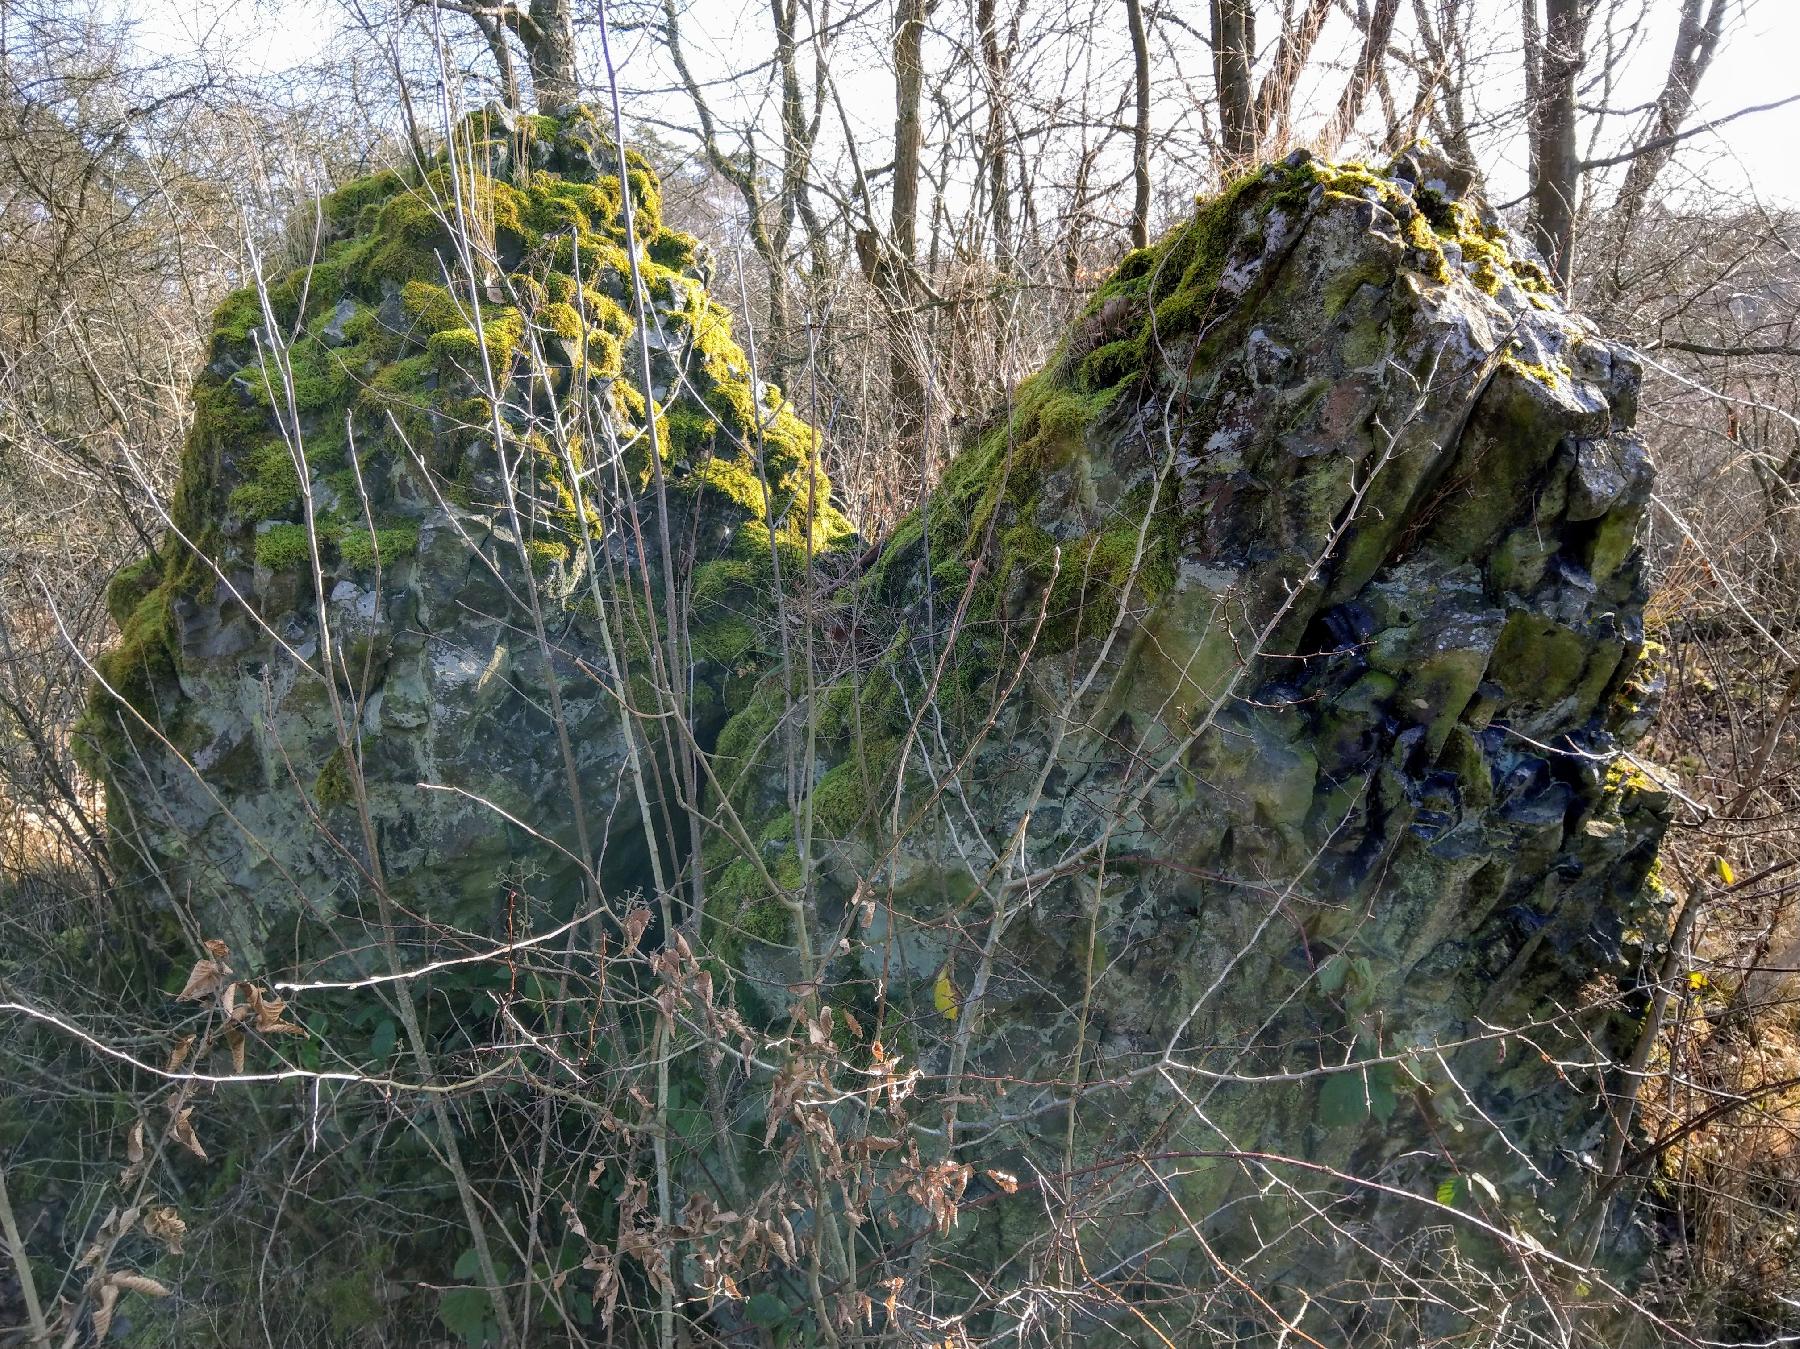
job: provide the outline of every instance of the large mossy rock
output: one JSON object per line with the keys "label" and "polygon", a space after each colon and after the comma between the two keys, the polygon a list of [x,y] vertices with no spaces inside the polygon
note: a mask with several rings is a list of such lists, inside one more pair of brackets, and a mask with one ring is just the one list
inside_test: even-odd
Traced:
{"label": "large mossy rock", "polygon": [[[817,466],[814,433],[748,369],[685,238],[661,228],[649,174],[634,172],[638,239],[627,240],[610,149],[584,113],[501,129],[473,123],[454,167],[357,183],[323,205],[319,260],[272,283],[273,318],[295,335],[276,362],[261,301],[241,293],[221,313],[168,542],[113,589],[125,642],[105,660],[89,726],[119,840],[244,953],[305,922],[317,956],[365,901],[372,871],[422,918],[493,933],[519,891],[569,913],[578,896],[576,798],[611,884],[648,886],[626,736],[654,759],[663,579],[692,607],[679,671],[720,792],[708,789],[704,922],[673,899],[725,997],[768,1029],[839,1006],[919,1076],[904,1120],[842,1113],[838,1128],[919,1129],[891,1163],[864,1157],[887,1212],[858,1239],[892,1243],[910,1298],[970,1308],[991,1328],[1024,1314],[1017,1291],[1070,1265],[1042,1243],[1059,1205],[1086,1217],[1081,1307],[1136,1335],[1121,1296],[1185,1288],[1175,1327],[1263,1320],[1220,1264],[1284,1308],[1307,1305],[1328,1342],[1436,1333],[1451,1310],[1421,1311],[1411,1333],[1368,1319],[1436,1296],[1466,1237],[1434,1202],[1565,1247],[1608,1121],[1595,1090],[1628,1041],[1638,944],[1656,930],[1663,793],[1622,754],[1642,719],[1640,530],[1651,466],[1631,430],[1639,368],[1561,304],[1523,245],[1419,152],[1380,172],[1294,158],[1235,184],[1153,248],[1130,254],[1013,407],[962,451],[939,490],[830,594],[808,574],[805,612],[770,618],[775,578],[849,538]],[[723,1173],[774,1185],[814,1122],[752,1070],[731,1087],[766,1158],[675,1159],[679,1183],[699,1194]],[[914,1202],[930,1153],[1029,1182],[986,1190],[947,1235]],[[627,247],[649,284],[652,388],[642,389]],[[459,192],[485,246],[459,269],[445,219]],[[689,837],[657,840],[678,863]]]}
{"label": "large mossy rock", "polygon": [[[1661,921],[1654,866],[1668,800],[1623,751],[1642,730],[1643,571],[1637,544],[1652,468],[1631,428],[1640,368],[1564,307],[1523,245],[1480,203],[1457,199],[1454,173],[1417,151],[1381,173],[1296,158],[1239,182],[1153,248],[1130,254],[1014,409],[963,452],[933,500],[902,525],[844,601],[863,639],[812,699],[769,684],[720,738],[722,769],[764,846],[757,866],[719,851],[708,903],[759,995],[782,1007],[819,978],[795,959],[794,905],[763,878],[798,878],[801,839],[814,861],[806,898],[820,930],[859,933],[822,984],[876,994],[884,1035],[952,1096],[960,1160],[1054,1180],[1015,1197],[990,1190],[965,1230],[964,1277],[980,1285],[1042,1235],[1047,1191],[1086,1216],[1083,1265],[1140,1288],[1227,1289],[1220,1260],[1291,1309],[1310,1297],[1331,1342],[1455,1321],[1443,1308],[1395,1330],[1385,1297],[1458,1297],[1443,1280],[1470,1233],[1428,1205],[1438,1199],[1567,1251],[1610,1120],[1597,1098],[1605,1057],[1628,1053],[1641,940]],[[782,755],[810,742],[816,752],[797,814],[783,795]],[[1233,1294],[1214,1305],[1220,1331],[1258,1308]],[[1517,1267],[1495,1246],[1482,1267]]]}
{"label": "large mossy rock", "polygon": [[[329,931],[334,913],[355,913],[376,880],[427,920],[489,931],[512,895],[550,896],[565,912],[583,887],[578,838],[587,835],[590,867],[606,868],[609,837],[642,866],[640,817],[615,807],[628,759],[623,671],[648,671],[655,639],[642,617],[662,600],[666,540],[693,629],[679,656],[694,667],[693,717],[714,730],[749,670],[752,614],[783,551],[799,566],[808,540],[822,548],[849,534],[817,469],[815,437],[774,387],[758,380],[706,286],[707,264],[693,237],[663,227],[658,183],[639,156],[629,156],[636,239],[628,242],[615,148],[586,109],[556,118],[477,114],[426,172],[377,174],[338,191],[292,231],[303,260],[224,302],[203,372],[168,536],[159,552],[119,577],[108,596],[125,638],[103,661],[86,728],[91,755],[108,778],[120,855],[173,894],[193,898],[209,928],[254,962],[270,936],[302,920]],[[630,247],[644,288],[660,485],[655,480]],[[373,860],[361,826],[360,796],[375,827]]]}

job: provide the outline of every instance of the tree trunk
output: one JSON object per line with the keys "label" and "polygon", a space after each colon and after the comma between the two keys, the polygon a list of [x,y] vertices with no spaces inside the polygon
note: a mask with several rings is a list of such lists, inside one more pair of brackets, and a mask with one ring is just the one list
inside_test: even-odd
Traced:
{"label": "tree trunk", "polygon": [[1653,185],[1675,152],[1675,143],[1667,141],[1682,127],[1693,109],[1696,90],[1711,63],[1721,37],[1725,20],[1726,0],[1711,0],[1706,17],[1701,19],[1702,0],[1683,0],[1680,26],[1665,83],[1638,144],[1649,147],[1632,160],[1612,214],[1612,226],[1621,242],[1627,237],[1648,199]]}
{"label": "tree trunk", "polygon": [[[1369,20],[1362,49],[1332,117],[1321,137],[1320,152],[1331,156],[1352,133],[1370,88],[1378,85],[1399,5],[1399,0],[1378,0]],[[1390,125],[1395,120],[1389,112]]]}
{"label": "tree trunk", "polygon": [[1151,200],[1150,154],[1150,67],[1147,34],[1140,0],[1125,0],[1135,66],[1136,119],[1133,132],[1134,204],[1131,228],[1133,247],[1146,248],[1149,242],[1149,216]]}
{"label": "tree trunk", "polygon": [[912,275],[917,257],[917,228],[922,142],[923,38],[932,0],[900,0],[895,18],[893,45],[896,87],[895,153],[889,238],[895,257],[887,270],[891,294],[890,386],[901,453],[916,460],[924,474],[925,389],[915,354],[917,325],[912,305],[915,291]]}
{"label": "tree trunk", "polygon": [[1558,286],[1566,291],[1570,282],[1580,164],[1577,151],[1577,79],[1584,60],[1585,18],[1582,0],[1545,0],[1545,22],[1541,44],[1534,44],[1536,25],[1535,0],[1525,0],[1529,107],[1533,172],[1527,233],[1544,258]]}
{"label": "tree trunk", "polygon": [[977,21],[988,89],[988,116],[985,151],[995,262],[1002,274],[1013,271],[1012,242],[1013,225],[1007,150],[1008,88],[1011,42],[1002,45],[996,15],[996,0],[978,0]]}
{"label": "tree trunk", "polygon": [[747,165],[727,152],[720,139],[720,129],[710,105],[687,60],[679,26],[680,17],[674,0],[664,0],[660,35],[677,74],[695,110],[702,150],[711,169],[738,191],[744,205],[746,226],[754,251],[765,267],[768,281],[768,311],[764,348],[774,354],[771,369],[778,383],[786,377],[782,362],[790,348],[791,320],[785,252],[785,229],[778,240],[769,228],[770,218],[778,213],[764,198],[763,183],[754,161]]}
{"label": "tree trunk", "polygon": [[506,107],[515,114],[522,111],[521,93],[505,26],[489,15],[477,13],[471,16],[488,45],[495,62],[502,87],[503,97]]}
{"label": "tree trunk", "polygon": [[1283,148],[1290,119],[1294,88],[1317,40],[1331,8],[1331,0],[1308,0],[1307,8],[1297,20],[1285,25],[1271,66],[1258,91],[1254,113],[1259,140],[1266,140],[1273,135],[1275,146]]}
{"label": "tree trunk", "polygon": [[[771,242],[771,342],[767,344],[772,375],[777,382],[785,384],[792,362],[790,320],[786,304],[788,246],[794,221],[802,216],[812,146],[797,66],[797,0],[771,0],[770,13],[776,44],[775,58],[781,86],[782,162],[779,194],[770,226]],[[775,291],[782,291],[778,313]]]}
{"label": "tree trunk", "polygon": [[1215,80],[1222,144],[1228,172],[1254,158],[1258,144],[1251,76],[1255,48],[1253,0],[1211,0],[1211,26]]}
{"label": "tree trunk", "polygon": [[1434,134],[1455,163],[1477,174],[1475,181],[1478,188],[1481,183],[1469,137],[1464,88],[1467,65],[1464,55],[1462,0],[1452,0],[1440,13],[1436,32],[1424,0],[1413,0],[1414,17],[1431,67],[1440,74],[1438,90],[1428,109],[1428,118]]}
{"label": "tree trunk", "polygon": [[538,110],[546,111],[576,102],[579,97],[579,82],[575,65],[575,49],[570,0],[531,0],[528,11],[529,23],[521,27]]}

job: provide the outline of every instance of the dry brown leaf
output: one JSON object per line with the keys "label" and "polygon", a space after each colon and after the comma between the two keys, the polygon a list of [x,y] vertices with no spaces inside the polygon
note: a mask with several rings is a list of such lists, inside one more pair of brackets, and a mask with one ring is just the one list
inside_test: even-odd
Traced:
{"label": "dry brown leaf", "polygon": [[115,1272],[107,1276],[109,1282],[121,1289],[159,1298],[171,1296],[171,1290],[165,1285],[154,1279],[144,1275],[130,1272]]}
{"label": "dry brown leaf", "polygon": [[171,1049],[166,1065],[165,1071],[172,1073],[177,1071],[185,1062],[196,1041],[196,1034],[190,1033],[181,1037]]}
{"label": "dry brown leaf", "polygon": [[999,1189],[1004,1193],[1010,1195],[1016,1193],[1019,1187],[1018,1178],[1014,1174],[990,1168],[983,1171],[984,1176]]}
{"label": "dry brown leaf", "polygon": [[141,1117],[133,1122],[128,1131],[126,1144],[128,1164],[120,1173],[120,1187],[128,1187],[134,1183],[142,1173],[145,1166],[144,1135],[144,1123]]}
{"label": "dry brown leaf", "polygon": [[247,984],[233,983],[225,987],[220,998],[220,1008],[231,1021],[242,1021],[248,1014],[248,1008],[237,1006],[238,991],[240,987],[251,987]]}
{"label": "dry brown leaf", "polygon": [[183,1255],[183,1244],[187,1231],[187,1225],[172,1206],[160,1206],[150,1210],[144,1219],[143,1226],[149,1235],[163,1244],[171,1255]]}
{"label": "dry brown leaf", "polygon": [[306,1031],[304,1027],[284,1019],[287,1002],[265,993],[255,985],[245,984],[249,1005],[255,1028],[259,1033],[305,1035]]}
{"label": "dry brown leaf", "polygon": [[112,1324],[115,1306],[120,1295],[120,1289],[109,1281],[101,1284],[95,1291],[96,1303],[92,1318],[92,1327],[93,1337],[96,1343],[104,1342],[109,1335]]}
{"label": "dry brown leaf", "polygon": [[227,1026],[225,1030],[225,1039],[231,1058],[234,1072],[241,1073],[245,1070],[246,1046],[246,1036],[237,1026]]}
{"label": "dry brown leaf", "polygon": [[177,999],[183,1001],[201,1001],[213,995],[223,986],[231,973],[230,967],[217,959],[203,958],[195,963],[181,992],[177,994]]}
{"label": "dry brown leaf", "polygon": [[191,1107],[183,1108],[173,1116],[170,1127],[171,1136],[178,1142],[189,1149],[194,1155],[203,1160],[207,1159],[207,1155],[196,1134],[191,1121]]}
{"label": "dry brown leaf", "polygon": [[620,1292],[617,1258],[610,1249],[602,1245],[593,1244],[581,1265],[596,1274],[593,1301],[599,1309],[603,1326],[610,1327],[616,1308]]}
{"label": "dry brown leaf", "polygon": [[78,1260],[75,1266],[76,1269],[85,1269],[98,1263],[104,1252],[105,1242],[101,1240],[96,1240],[91,1243]]}
{"label": "dry brown leaf", "polygon": [[638,906],[629,911],[622,924],[624,939],[623,954],[629,954],[635,951],[651,919],[651,912],[647,906]]}
{"label": "dry brown leaf", "polygon": [[201,944],[208,955],[217,960],[222,962],[228,959],[229,953],[229,947],[224,941],[215,938],[206,940]]}

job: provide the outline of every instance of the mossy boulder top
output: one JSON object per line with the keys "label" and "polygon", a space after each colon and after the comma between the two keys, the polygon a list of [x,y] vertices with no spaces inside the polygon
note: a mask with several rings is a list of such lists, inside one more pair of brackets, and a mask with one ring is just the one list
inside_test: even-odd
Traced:
{"label": "mossy boulder top", "polygon": [[[569,772],[522,749],[555,738],[543,720],[552,678],[575,719],[576,783],[614,773],[625,754],[614,665],[647,667],[651,624],[623,622],[611,658],[597,627],[602,610],[660,605],[664,539],[690,608],[697,718],[714,726],[749,672],[745,614],[764,601],[774,571],[850,537],[819,466],[817,436],[732,337],[731,317],[708,294],[709,260],[693,238],[663,225],[658,181],[639,155],[626,154],[631,231],[616,148],[586,108],[549,118],[477,113],[423,169],[379,173],[335,191],[290,229],[290,265],[225,300],[195,390],[195,415],[163,547],[116,578],[108,597],[124,638],[104,659],[84,734],[92,762],[108,776],[149,854],[203,895],[238,896],[229,912],[329,911],[370,879],[324,836],[355,807],[345,753],[363,756],[372,809],[397,827],[383,872],[402,891],[431,885],[441,917],[465,912],[451,873],[469,876],[471,921],[486,913],[496,874],[532,843],[419,783],[462,787],[572,839]],[[550,655],[528,635],[522,580],[530,574],[556,619]],[[236,935],[255,950],[260,920],[248,917]]]}

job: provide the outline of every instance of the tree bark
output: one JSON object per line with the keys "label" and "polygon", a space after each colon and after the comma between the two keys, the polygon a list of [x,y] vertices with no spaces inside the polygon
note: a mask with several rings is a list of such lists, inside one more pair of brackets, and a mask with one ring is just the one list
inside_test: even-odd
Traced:
{"label": "tree bark", "polygon": [[1541,42],[1536,41],[1536,0],[1524,0],[1532,173],[1528,235],[1543,256],[1558,286],[1566,291],[1571,281],[1576,199],[1580,169],[1577,147],[1576,82],[1584,60],[1585,16],[1582,0],[1545,0],[1545,20]]}
{"label": "tree bark", "polygon": [[538,109],[544,111],[577,102],[579,95],[579,83],[575,62],[575,49],[570,0],[530,0],[527,23],[521,29]]}
{"label": "tree bark", "polygon": [[1681,20],[1667,78],[1639,143],[1645,150],[1632,160],[1613,212],[1613,225],[1621,241],[1627,236],[1649,198],[1653,185],[1674,154],[1677,145],[1671,140],[1693,110],[1696,90],[1709,67],[1722,35],[1726,14],[1726,0],[1712,0],[1703,20],[1701,13],[1703,0],[1683,0]]}
{"label": "tree bark", "polygon": [[912,274],[917,258],[917,225],[922,146],[923,38],[934,0],[899,0],[893,31],[893,54],[896,88],[895,151],[889,237],[894,256],[886,271],[891,297],[890,386],[899,441],[904,452],[923,467],[926,390],[915,359],[916,324],[914,320]]}
{"label": "tree bark", "polygon": [[1325,155],[1332,155],[1352,133],[1370,89],[1378,84],[1399,6],[1399,0],[1378,0],[1369,19],[1361,51],[1332,117],[1321,137],[1320,150]]}
{"label": "tree bark", "polygon": [[1133,247],[1143,248],[1149,245],[1149,216],[1151,200],[1150,151],[1150,69],[1147,33],[1142,10],[1142,0],[1125,0],[1135,66],[1136,119],[1133,132],[1134,204],[1131,228]]}
{"label": "tree bark", "polygon": [[1211,0],[1211,27],[1216,97],[1227,172],[1250,161],[1256,154],[1258,140],[1251,77],[1255,48],[1253,0]]}
{"label": "tree bark", "polygon": [[520,88],[505,27],[491,15],[475,12],[472,17],[488,45],[500,78],[505,105],[513,114],[522,111]]}
{"label": "tree bark", "polygon": [[1285,26],[1270,68],[1258,90],[1254,112],[1259,139],[1266,141],[1272,136],[1278,147],[1285,139],[1290,119],[1293,90],[1330,12],[1332,0],[1308,0],[1307,7],[1298,20]]}
{"label": "tree bark", "polygon": [[1463,0],[1451,0],[1441,11],[1436,29],[1424,0],[1413,0],[1414,17],[1426,54],[1438,76],[1437,92],[1429,105],[1428,116],[1435,135],[1456,163],[1478,175],[1475,180],[1478,187],[1481,181],[1469,137],[1464,89],[1467,65],[1463,39]]}
{"label": "tree bark", "polygon": [[753,159],[748,167],[728,154],[720,142],[718,121],[687,60],[680,33],[679,16],[673,0],[664,0],[661,36],[682,85],[694,107],[702,150],[709,166],[737,191],[744,204],[747,231],[753,248],[766,270],[768,281],[768,335],[763,345],[775,355],[772,371],[778,382],[786,376],[781,361],[792,329],[785,255],[785,230],[779,241],[769,228],[770,213]]}
{"label": "tree bark", "polygon": [[1013,228],[1007,144],[1011,42],[1002,43],[996,14],[997,0],[977,0],[977,22],[988,90],[988,115],[985,150],[991,226],[996,265],[1003,274],[1013,271]]}
{"label": "tree bark", "polygon": [[916,258],[918,193],[921,173],[923,64],[922,52],[925,23],[930,8],[928,0],[899,0],[893,38],[896,90],[894,181],[890,228],[891,240],[902,261],[910,265]]}

